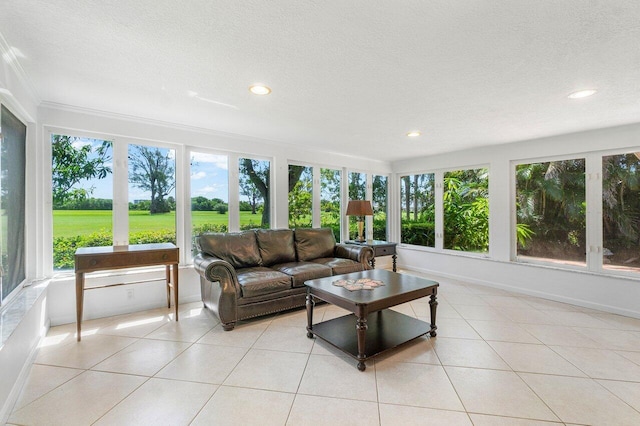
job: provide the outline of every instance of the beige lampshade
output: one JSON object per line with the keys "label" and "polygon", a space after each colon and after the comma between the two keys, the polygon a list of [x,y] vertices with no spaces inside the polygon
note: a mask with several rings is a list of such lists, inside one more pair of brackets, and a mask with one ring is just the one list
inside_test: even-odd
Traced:
{"label": "beige lampshade", "polygon": [[366,200],[349,200],[346,213],[347,216],[360,216],[373,215],[372,207],[370,201]]}

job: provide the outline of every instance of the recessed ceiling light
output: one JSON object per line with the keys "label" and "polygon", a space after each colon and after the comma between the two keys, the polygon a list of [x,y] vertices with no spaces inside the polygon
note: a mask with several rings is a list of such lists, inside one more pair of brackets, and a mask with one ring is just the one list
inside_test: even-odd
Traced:
{"label": "recessed ceiling light", "polygon": [[251,93],[258,95],[267,95],[271,93],[271,89],[265,85],[261,84],[255,84],[251,86],[250,85],[249,89]]}
{"label": "recessed ceiling light", "polygon": [[411,131],[406,134],[406,136],[411,137],[417,137],[421,135],[421,132],[419,131]]}
{"label": "recessed ceiling light", "polygon": [[568,95],[568,98],[573,99],[578,99],[588,97],[593,95],[598,91],[595,89],[586,89],[588,90],[583,90],[574,92]]}

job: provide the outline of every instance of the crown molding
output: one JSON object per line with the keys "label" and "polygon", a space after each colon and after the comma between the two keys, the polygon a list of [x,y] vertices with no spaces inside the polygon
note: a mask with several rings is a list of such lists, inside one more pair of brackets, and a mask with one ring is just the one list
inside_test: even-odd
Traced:
{"label": "crown molding", "polygon": [[[275,140],[233,133],[225,132],[209,128],[202,127],[154,119],[119,113],[89,108],[54,102],[47,101],[43,101],[39,104],[39,108],[44,109],[58,110],[95,116],[110,119],[133,122],[148,125],[169,128],[182,131],[193,132],[223,138],[260,144],[268,144],[280,147],[285,149],[294,147],[300,150],[300,146],[294,143]],[[308,151],[335,155],[347,158],[351,158],[360,160],[365,159],[369,161],[381,164],[388,164],[387,162],[376,159],[353,155],[332,151],[323,151],[316,149],[308,149]],[[125,136],[130,137],[130,135],[113,135],[116,136]],[[41,123],[47,126],[48,123]]]}

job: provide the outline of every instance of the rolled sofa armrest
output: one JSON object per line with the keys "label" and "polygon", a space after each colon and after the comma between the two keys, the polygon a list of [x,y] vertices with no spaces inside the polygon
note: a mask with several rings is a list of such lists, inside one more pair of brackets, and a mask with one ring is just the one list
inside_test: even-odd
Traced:
{"label": "rolled sofa armrest", "polygon": [[371,247],[353,244],[336,244],[335,255],[339,257],[353,260],[363,264],[365,270],[371,269],[371,262],[374,257],[374,252]]}
{"label": "rolled sofa armrest", "polygon": [[207,281],[220,283],[220,287],[224,293],[234,293],[237,297],[241,297],[242,294],[240,286],[238,283],[236,272],[234,267],[229,263],[217,257],[202,253],[199,253],[194,259],[194,268],[199,275]]}
{"label": "rolled sofa armrest", "polygon": [[223,329],[227,331],[233,329],[237,321],[237,301],[241,296],[242,292],[238,282],[236,272],[231,264],[216,257],[202,253],[199,253],[194,259],[194,268],[200,276],[201,292],[203,304],[216,315],[222,324]]}

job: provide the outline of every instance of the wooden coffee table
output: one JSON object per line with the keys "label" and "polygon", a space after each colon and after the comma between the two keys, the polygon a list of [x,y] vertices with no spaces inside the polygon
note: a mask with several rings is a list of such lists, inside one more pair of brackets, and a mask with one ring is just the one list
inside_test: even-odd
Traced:
{"label": "wooden coffee table", "polygon": [[[437,282],[409,275],[405,275],[385,270],[369,270],[360,272],[306,281],[307,290],[306,303],[308,324],[307,329],[307,337],[311,338],[315,335],[358,360],[357,368],[361,371],[365,370],[365,360],[424,335],[436,336]],[[430,295],[430,324],[386,308],[421,298]],[[352,312],[352,314],[313,325],[313,310],[315,303],[314,297]],[[367,278],[383,281],[386,285],[370,290],[362,290],[350,291],[342,287],[334,286],[333,282],[339,279],[358,279]]]}

